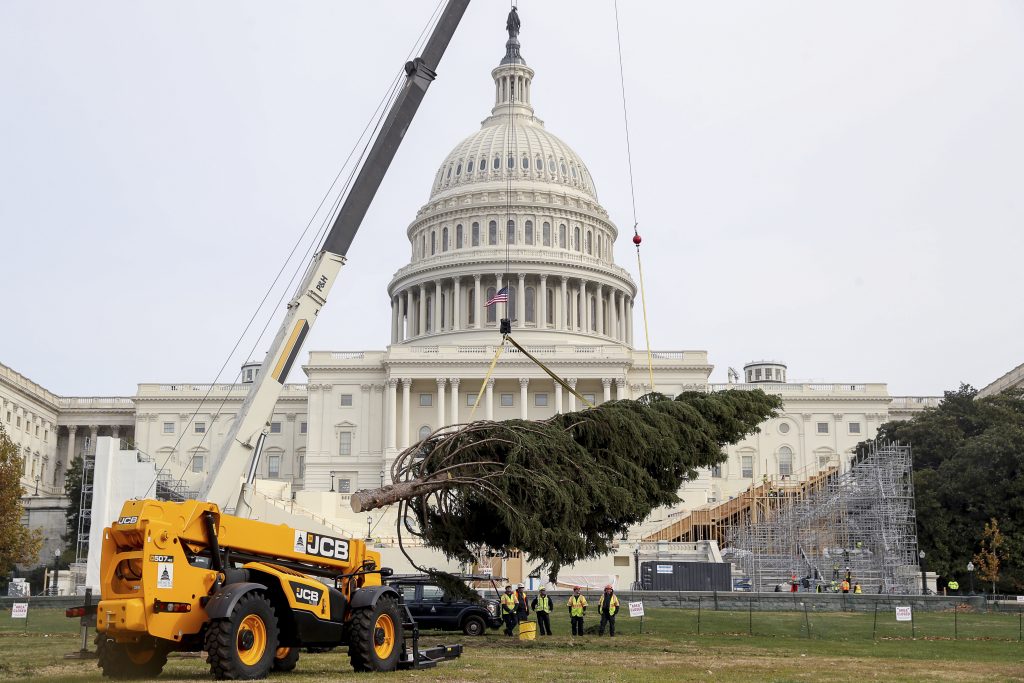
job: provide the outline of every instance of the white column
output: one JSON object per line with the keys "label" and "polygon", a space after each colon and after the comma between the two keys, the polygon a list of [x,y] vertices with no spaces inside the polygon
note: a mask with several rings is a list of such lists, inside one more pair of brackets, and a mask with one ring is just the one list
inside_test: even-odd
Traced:
{"label": "white column", "polygon": [[[568,392],[568,411],[573,413],[576,409],[576,405],[575,396],[572,392]],[[577,379],[575,378],[567,378],[566,383],[574,390],[576,389]]]}
{"label": "white column", "polygon": [[563,411],[563,388],[561,384],[557,382],[554,382],[555,400],[555,410],[556,414],[561,414]]}
{"label": "white column", "polygon": [[410,413],[411,399],[411,390],[412,378],[402,378],[403,392],[402,397],[403,415],[400,448],[405,449],[410,445],[410,426],[411,418]]}
{"label": "white column", "polygon": [[581,321],[582,328],[585,333],[591,333],[591,326],[589,296],[587,289],[587,281],[581,281],[580,290],[580,305],[582,306]]}
{"label": "white column", "polygon": [[437,334],[441,332],[441,327],[440,323],[441,317],[441,300],[442,302],[441,292],[442,288],[440,279],[435,280],[435,291],[433,303],[433,314],[432,318],[433,334]]}
{"label": "white column", "polygon": [[596,321],[596,333],[600,335],[605,335],[604,324],[604,286],[601,284],[597,284],[595,295]]}
{"label": "white column", "polygon": [[560,277],[561,285],[561,295],[557,298],[556,305],[556,329],[561,330],[566,330],[566,312],[568,300],[567,277]]}
{"label": "white column", "polygon": [[621,400],[626,398],[625,391],[625,380],[621,378],[617,378],[615,381],[616,390],[615,397],[616,400]]}
{"label": "white column", "polygon": [[494,416],[493,393],[494,378],[487,379],[484,401],[485,399],[485,416],[487,420],[493,420]]}
{"label": "white column", "polygon": [[398,341],[404,341],[408,335],[408,291],[406,290],[399,293],[399,318]]}
{"label": "white column", "polygon": [[386,383],[387,390],[386,399],[386,436],[385,445],[388,450],[394,450],[396,445],[397,403],[397,378],[389,378]]}
{"label": "white column", "polygon": [[391,332],[391,343],[397,342],[398,316],[397,296],[393,296],[391,302],[392,323]]}
{"label": "white column", "polygon": [[611,386],[612,380],[609,378],[602,378],[603,392],[603,401],[607,402],[611,400]]}
{"label": "white column", "polygon": [[445,403],[445,398],[447,386],[447,378],[436,378],[437,388],[437,429],[446,426]]}
{"label": "white column", "polygon": [[451,329],[458,331],[461,330],[461,320],[462,316],[461,309],[461,277],[453,277],[453,312]]}
{"label": "white column", "polygon": [[618,305],[618,291],[612,287],[611,291],[609,312],[611,316],[610,327],[610,333],[613,338],[617,340],[621,339],[619,326]]}
{"label": "white column", "polygon": [[540,284],[538,292],[538,304],[534,309],[539,312],[537,323],[538,329],[546,329],[547,323],[547,297],[546,295],[547,287],[546,283],[547,277],[546,273],[539,276]]}
{"label": "white column", "polygon": [[426,289],[425,284],[419,284],[419,299],[417,321],[417,336],[423,336],[426,332]]}
{"label": "white column", "polygon": [[518,321],[517,327],[521,329],[526,327],[525,304],[525,273],[519,273],[518,278],[518,288],[516,300],[516,313]]}
{"label": "white column", "polygon": [[521,420],[528,420],[528,390],[529,378],[519,378],[520,388],[520,392]]}
{"label": "white column", "polygon": [[[68,438],[66,467],[69,467],[75,456],[75,433],[78,427],[74,425],[68,425]],[[71,504],[75,504],[73,500]]]}
{"label": "white column", "polygon": [[627,315],[627,333],[628,343],[632,346],[634,342],[634,301],[632,297],[630,297],[628,302]]}
{"label": "white column", "polygon": [[451,413],[450,424],[455,425],[459,424],[459,392],[460,378],[449,378],[449,383],[451,387],[451,406],[450,411]]}
{"label": "white column", "polygon": [[[98,435],[98,425],[90,425],[90,439],[89,446],[91,451],[95,453]],[[182,430],[184,427],[182,424]]]}
{"label": "white column", "polygon": [[475,309],[474,314],[474,327],[479,330],[483,325],[484,310],[481,289],[481,276],[478,274],[474,274],[474,287],[475,289],[474,304]]}

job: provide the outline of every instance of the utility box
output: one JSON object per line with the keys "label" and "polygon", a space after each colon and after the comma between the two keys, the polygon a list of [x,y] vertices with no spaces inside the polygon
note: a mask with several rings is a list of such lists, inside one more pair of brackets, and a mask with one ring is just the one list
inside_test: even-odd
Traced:
{"label": "utility box", "polygon": [[718,591],[727,592],[732,590],[731,573],[731,565],[726,563],[667,561],[642,561],[640,575],[642,590],[659,591]]}

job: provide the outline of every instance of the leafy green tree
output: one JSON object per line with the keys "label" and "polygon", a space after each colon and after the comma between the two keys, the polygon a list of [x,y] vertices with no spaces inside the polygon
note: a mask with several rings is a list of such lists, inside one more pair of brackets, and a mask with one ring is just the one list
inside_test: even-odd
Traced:
{"label": "leafy green tree", "polygon": [[10,439],[4,429],[0,426],[0,575],[7,575],[16,564],[27,564],[36,562],[42,541],[42,536],[40,530],[29,530],[22,522],[24,511],[21,499],[25,492],[21,486],[20,480],[24,465],[19,449]]}
{"label": "leafy green tree", "polygon": [[972,561],[991,519],[998,518],[1003,539],[1002,556],[1005,560],[997,584],[1007,590],[1024,590],[1024,563],[1021,559],[1024,548],[1024,391],[1014,390],[979,399],[974,388],[963,384],[958,390],[946,392],[938,408],[928,409],[910,420],[888,422],[880,428],[877,438],[911,444],[913,451],[919,545],[928,553],[929,568],[945,577],[966,578],[966,565]]}

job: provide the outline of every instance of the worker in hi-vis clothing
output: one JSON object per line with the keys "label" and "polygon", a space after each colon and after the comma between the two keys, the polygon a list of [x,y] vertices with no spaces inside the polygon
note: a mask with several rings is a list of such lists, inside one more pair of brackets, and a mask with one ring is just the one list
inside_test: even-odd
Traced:
{"label": "worker in hi-vis clothing", "polygon": [[518,624],[517,611],[517,600],[510,583],[505,588],[505,593],[501,595],[500,606],[501,616],[505,624],[505,635],[511,637],[515,628]]}
{"label": "worker in hi-vis clothing", "polygon": [[604,587],[604,592],[598,605],[598,610],[600,617],[599,632],[599,636],[604,634],[605,625],[608,624],[610,637],[615,637],[615,617],[619,609],[619,600],[613,591],[613,587],[609,584]]}
{"label": "worker in hi-vis clothing", "polygon": [[577,585],[573,590],[573,595],[568,599],[567,604],[571,620],[572,635],[583,635],[584,623],[584,617],[587,607],[587,600],[581,593],[581,588]]}
{"label": "worker in hi-vis clothing", "polygon": [[550,614],[552,610],[553,603],[550,597],[547,596],[545,588],[539,588],[539,594],[532,602],[532,607],[537,616],[538,628],[541,635],[552,635],[550,623]]}

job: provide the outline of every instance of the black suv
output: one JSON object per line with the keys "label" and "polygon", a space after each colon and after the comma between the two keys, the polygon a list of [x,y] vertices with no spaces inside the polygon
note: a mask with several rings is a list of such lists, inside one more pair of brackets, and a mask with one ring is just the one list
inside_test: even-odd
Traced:
{"label": "black suv", "polygon": [[451,631],[462,630],[466,635],[475,636],[484,634],[488,628],[495,629],[503,624],[499,611],[499,593],[491,577],[462,575],[458,577],[468,581],[487,581],[493,590],[494,600],[483,596],[477,601],[456,598],[450,595],[428,575],[394,576],[387,581],[388,585],[399,591],[412,616],[420,628]]}

